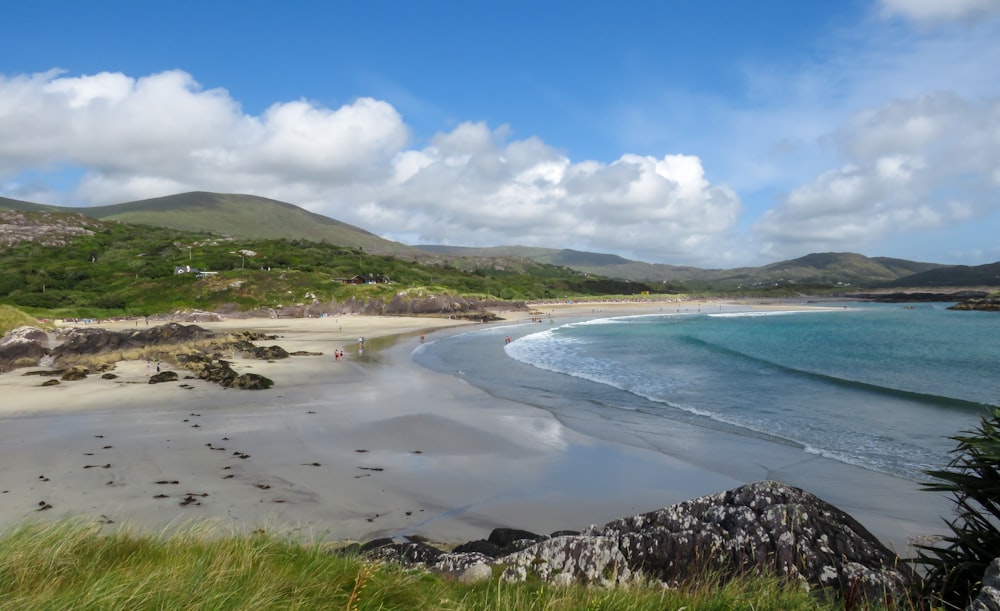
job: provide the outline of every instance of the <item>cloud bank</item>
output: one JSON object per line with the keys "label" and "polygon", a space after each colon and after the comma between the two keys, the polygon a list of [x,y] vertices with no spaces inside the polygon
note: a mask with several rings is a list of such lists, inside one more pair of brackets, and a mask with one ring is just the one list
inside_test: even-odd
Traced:
{"label": "cloud bank", "polygon": [[252,193],[295,203],[315,211],[406,242],[476,245],[519,244],[614,251],[653,261],[716,255],[719,242],[732,232],[740,210],[740,199],[727,186],[710,184],[698,157],[683,155],[654,157],[626,154],[611,163],[573,162],[536,137],[509,141],[506,128],[491,129],[483,123],[465,123],[434,137],[426,148],[409,148],[410,132],[399,113],[387,102],[362,97],[333,110],[304,100],[274,104],[258,116],[246,114],[224,89],[203,90],[192,76],[179,70],[135,78],[116,73],[69,77],[54,72],[0,79],[0,173],[7,195],[62,204],[66,196],[17,182],[28,170],[80,168],[84,170],[69,199],[86,204],[116,203],[192,190]]}

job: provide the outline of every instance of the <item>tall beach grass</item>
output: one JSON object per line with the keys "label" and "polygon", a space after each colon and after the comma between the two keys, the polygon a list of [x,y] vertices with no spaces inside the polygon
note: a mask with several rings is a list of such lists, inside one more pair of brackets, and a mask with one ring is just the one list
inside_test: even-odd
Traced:
{"label": "tall beach grass", "polygon": [[260,531],[248,534],[222,533],[212,524],[192,524],[160,534],[142,534],[129,528],[69,519],[54,523],[25,522],[0,534],[0,609],[173,609],[346,609],[538,610],[755,609],[843,609],[845,604],[818,600],[798,586],[770,577],[747,578],[723,584],[707,575],[673,589],[654,582],[614,591],[591,587],[555,587],[537,582],[507,584],[496,573],[491,580],[469,585],[389,563],[376,563],[354,556],[332,553],[329,544],[305,541]]}

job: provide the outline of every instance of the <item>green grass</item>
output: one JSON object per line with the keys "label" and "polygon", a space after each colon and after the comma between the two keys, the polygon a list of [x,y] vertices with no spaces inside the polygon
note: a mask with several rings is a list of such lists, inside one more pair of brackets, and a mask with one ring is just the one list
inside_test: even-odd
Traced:
{"label": "green grass", "polygon": [[843,609],[843,604],[820,602],[798,587],[774,578],[753,578],[722,584],[708,576],[671,590],[652,584],[614,590],[586,587],[557,588],[540,583],[508,584],[498,578],[468,586],[421,571],[332,554],[322,542],[304,542],[272,534],[229,534],[207,524],[191,525],[167,534],[147,535],[72,519],[52,524],[24,523],[0,534],[0,609],[172,609],[335,609],[554,610],[598,609],[617,610],[673,609]]}
{"label": "green grass", "polygon": [[15,328],[22,326],[46,327],[51,325],[42,323],[36,318],[12,306],[0,304],[0,337]]}

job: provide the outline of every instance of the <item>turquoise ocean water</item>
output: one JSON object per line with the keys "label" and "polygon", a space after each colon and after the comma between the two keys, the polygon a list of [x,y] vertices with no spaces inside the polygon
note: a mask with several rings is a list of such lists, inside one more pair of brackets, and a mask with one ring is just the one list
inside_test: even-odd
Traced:
{"label": "turquoise ocean water", "polygon": [[[872,470],[916,480],[926,479],[923,470],[945,467],[955,442],[947,437],[976,426],[979,417],[1000,403],[1000,314],[948,311],[945,304],[851,304],[825,310],[779,313],[726,310],[618,318],[501,328],[444,339],[415,357],[426,366],[460,375],[491,393],[548,409],[570,427],[584,422],[587,433],[600,435],[601,422],[625,421],[632,430],[667,435],[678,421],[799,447],[802,451]],[[513,333],[513,342],[495,350],[502,338]]]}

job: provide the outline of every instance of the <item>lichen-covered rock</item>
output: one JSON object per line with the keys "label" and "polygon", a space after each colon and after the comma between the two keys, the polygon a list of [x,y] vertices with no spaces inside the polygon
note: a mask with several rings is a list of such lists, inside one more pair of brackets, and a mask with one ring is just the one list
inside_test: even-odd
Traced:
{"label": "lichen-covered rock", "polygon": [[493,559],[483,554],[475,552],[471,553],[453,553],[443,554],[426,567],[435,573],[466,583],[472,583],[490,578],[492,574],[491,566]]}
{"label": "lichen-covered rock", "polygon": [[852,517],[804,490],[769,481],[750,484],[718,494],[695,499],[656,511],[621,519],[585,531],[585,535],[615,538],[630,567],[667,582],[679,581],[693,570],[712,571],[731,576],[749,572],[766,572],[800,580],[810,587],[875,600],[904,596],[912,584],[913,574],[897,557]]}
{"label": "lichen-covered rock", "polygon": [[976,598],[968,607],[969,611],[1000,611],[1000,558],[996,558],[988,567],[982,579],[982,586],[980,592]]}
{"label": "lichen-covered rock", "polygon": [[[614,538],[598,536],[564,536],[541,541],[524,550],[503,557],[500,562],[508,568],[513,567],[524,569],[516,574],[532,574],[545,581],[560,585],[568,585],[572,583],[598,584],[605,587],[612,587],[627,584],[633,577],[633,572]],[[505,578],[511,574],[505,570]]]}
{"label": "lichen-covered rock", "polygon": [[[907,599],[916,584],[913,572],[852,517],[805,491],[776,482],[759,482],[658,510],[616,520],[599,527],[594,525],[578,534],[546,537],[512,529],[496,529],[487,541],[472,541],[449,553],[441,552],[434,560],[418,562],[434,572],[455,576],[481,561],[499,569],[502,581],[517,582],[533,577],[555,585],[592,584],[608,587],[621,586],[643,577],[674,584],[706,573],[725,579],[753,572],[784,576],[812,590],[856,602],[870,601],[881,605]],[[395,544],[387,543],[392,550],[379,557],[407,562]]]}

